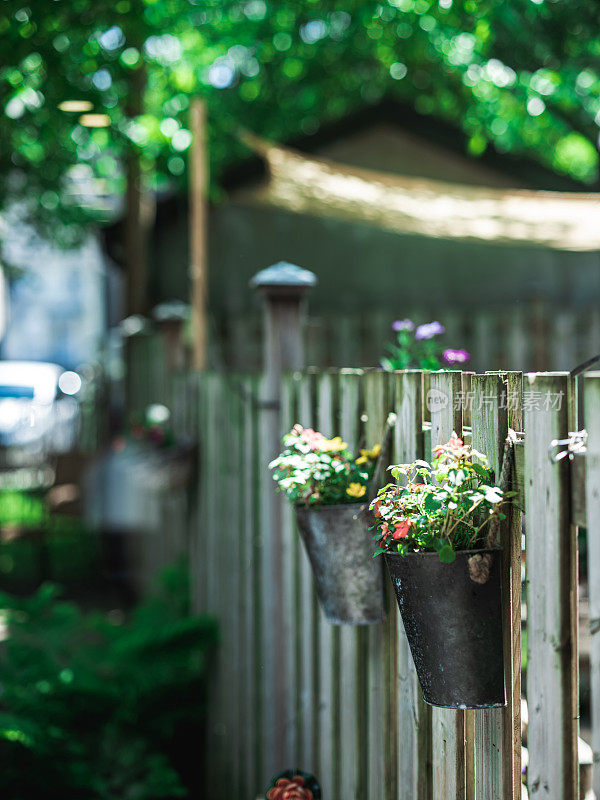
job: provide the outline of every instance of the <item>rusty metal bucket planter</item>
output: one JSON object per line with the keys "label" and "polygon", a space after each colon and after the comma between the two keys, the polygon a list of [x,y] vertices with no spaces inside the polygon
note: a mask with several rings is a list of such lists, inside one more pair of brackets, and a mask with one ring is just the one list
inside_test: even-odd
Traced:
{"label": "rusty metal bucket planter", "polygon": [[[450,564],[441,563],[436,553],[384,554],[425,701],[430,705],[460,709],[497,707],[506,705],[503,658],[501,579],[502,569],[502,552],[497,548],[456,552],[456,561]],[[489,577],[484,584],[471,580],[467,559],[478,553],[492,556]]]}
{"label": "rusty metal bucket planter", "polygon": [[380,623],[385,615],[384,606],[382,565],[380,559],[372,557],[374,548],[367,515],[367,504],[358,504],[296,508],[297,523],[314,573],[318,597],[328,621],[334,624],[347,624],[360,625]]}

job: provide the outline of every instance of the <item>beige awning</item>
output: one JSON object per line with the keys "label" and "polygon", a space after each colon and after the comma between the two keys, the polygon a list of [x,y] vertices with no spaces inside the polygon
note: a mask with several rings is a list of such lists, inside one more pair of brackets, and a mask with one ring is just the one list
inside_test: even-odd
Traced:
{"label": "beige awning", "polygon": [[258,201],[300,213],[328,216],[348,221],[371,224],[393,232],[443,238],[539,245],[565,250],[584,251],[600,249],[600,194],[552,192],[480,187],[386,173],[339,164],[325,159],[317,159],[267,141],[253,134],[244,133],[243,141],[265,159],[269,169],[269,180],[252,194]]}

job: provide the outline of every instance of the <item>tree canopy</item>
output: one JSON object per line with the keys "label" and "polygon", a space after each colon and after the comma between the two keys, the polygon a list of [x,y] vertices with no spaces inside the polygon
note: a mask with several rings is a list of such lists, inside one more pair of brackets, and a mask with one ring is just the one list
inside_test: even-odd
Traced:
{"label": "tree canopy", "polygon": [[465,131],[469,152],[477,157],[490,145],[501,151],[528,155],[557,171],[589,184],[598,177],[597,139],[600,122],[600,7],[592,0],[295,0],[53,0],[41,3],[3,0],[0,21],[4,58],[0,73],[2,115],[0,130],[0,206],[12,197],[27,198],[32,215],[55,226],[56,218],[76,218],[81,214],[79,186],[92,180],[106,197],[121,193],[124,187],[123,159],[132,151],[137,153],[156,190],[185,182],[187,149],[191,141],[187,112],[192,96],[205,96],[209,108],[211,173],[216,187],[222,170],[247,152],[235,136],[240,124],[279,141],[304,133],[309,135],[324,124],[388,96],[412,104],[417,111],[454,123]]}

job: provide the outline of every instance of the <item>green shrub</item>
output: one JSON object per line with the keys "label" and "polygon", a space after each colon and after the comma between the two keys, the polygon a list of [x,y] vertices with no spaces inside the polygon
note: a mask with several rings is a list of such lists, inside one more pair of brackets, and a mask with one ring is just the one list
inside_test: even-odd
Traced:
{"label": "green shrub", "polygon": [[0,593],[0,606],[6,627],[6,639],[0,647],[0,760],[0,796],[16,800],[59,797],[63,800],[147,800],[189,796],[190,782],[186,777],[186,742],[194,752],[192,775],[199,772],[208,664],[217,637],[214,620],[188,615],[185,570],[173,567],[164,575],[159,590],[124,620],[120,614],[84,613],[73,604],[59,599],[57,587],[45,584],[34,596],[24,600]]}

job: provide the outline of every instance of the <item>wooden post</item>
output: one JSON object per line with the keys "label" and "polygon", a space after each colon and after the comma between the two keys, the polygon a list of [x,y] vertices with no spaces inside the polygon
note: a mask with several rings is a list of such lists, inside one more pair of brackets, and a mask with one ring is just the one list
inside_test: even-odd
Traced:
{"label": "wooden post", "polygon": [[[465,800],[467,793],[466,757],[468,749],[466,739],[465,712],[439,708],[432,708],[433,787],[431,800]],[[431,416],[431,442],[432,446],[448,441],[453,430],[460,436],[462,432],[463,409],[460,401],[462,386],[461,372],[437,372],[430,375],[430,386],[426,395],[426,405]],[[431,459],[431,453],[425,453],[425,457]]]}
{"label": "wooden post", "polygon": [[192,334],[192,368],[199,370],[206,368],[207,364],[208,331],[207,314],[208,266],[207,202],[208,172],[206,104],[199,98],[194,98],[190,105],[190,125],[192,136],[189,159],[189,205],[190,291]]}
{"label": "wooden post", "polygon": [[266,783],[289,760],[292,717],[296,708],[291,708],[286,678],[290,672],[288,662],[293,656],[282,644],[286,639],[289,620],[284,619],[286,590],[282,581],[287,552],[282,539],[285,515],[283,504],[286,498],[275,492],[268,464],[279,453],[282,433],[282,378],[284,370],[297,370],[303,367],[302,325],[302,300],[307,289],[317,282],[313,273],[290,264],[281,263],[260,271],[251,281],[251,286],[261,290],[264,297],[264,366],[261,390],[259,432],[261,528],[259,532],[261,557],[262,609],[261,630],[263,659],[261,702],[261,717],[263,729],[262,780]]}
{"label": "wooden post", "polygon": [[592,741],[594,755],[593,786],[596,797],[600,797],[600,372],[591,372],[584,376],[584,394],[585,426],[588,434],[586,460],[587,552],[590,630],[591,636],[590,669],[591,691]]}
{"label": "wooden post", "polygon": [[570,487],[568,458],[552,464],[548,451],[551,440],[566,438],[573,420],[574,396],[568,373],[528,373],[524,387],[525,468],[528,630],[527,691],[529,713],[528,740],[528,787],[531,800],[575,800],[579,797],[578,780],[578,697],[577,630],[577,549],[576,530],[570,523]]}

